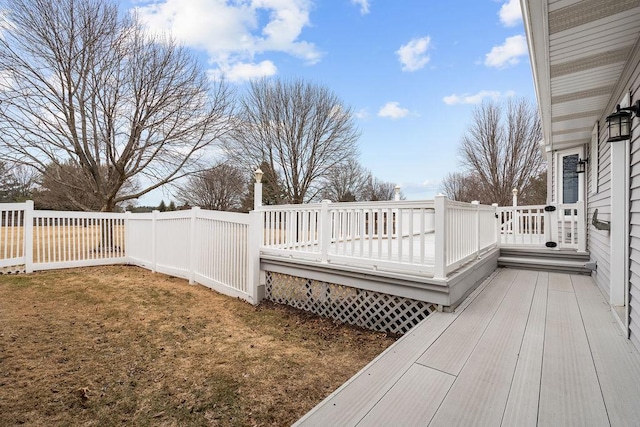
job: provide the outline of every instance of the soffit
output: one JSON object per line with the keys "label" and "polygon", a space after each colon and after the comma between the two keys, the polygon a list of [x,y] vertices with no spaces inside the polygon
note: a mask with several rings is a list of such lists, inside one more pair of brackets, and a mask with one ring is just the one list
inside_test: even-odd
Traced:
{"label": "soffit", "polygon": [[523,13],[525,21],[534,77],[542,121],[545,144],[550,151],[588,143],[594,123],[605,114],[617,83],[640,35],[640,0],[522,0]]}

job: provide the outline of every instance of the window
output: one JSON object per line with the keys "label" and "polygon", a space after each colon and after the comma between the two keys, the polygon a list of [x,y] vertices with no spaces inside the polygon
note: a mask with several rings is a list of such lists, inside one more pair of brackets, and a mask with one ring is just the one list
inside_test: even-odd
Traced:
{"label": "window", "polygon": [[574,203],[578,201],[579,189],[579,175],[576,171],[579,158],[578,154],[570,154],[562,157],[562,203]]}

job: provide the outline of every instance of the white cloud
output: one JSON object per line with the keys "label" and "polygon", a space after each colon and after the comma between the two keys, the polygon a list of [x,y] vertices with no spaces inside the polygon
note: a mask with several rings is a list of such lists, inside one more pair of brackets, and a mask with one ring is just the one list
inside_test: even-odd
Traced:
{"label": "white cloud", "polygon": [[484,63],[487,67],[503,68],[515,65],[519,62],[520,57],[527,55],[528,49],[525,36],[523,35],[515,35],[517,36],[508,37],[502,45],[494,46],[490,52],[486,55]]}
{"label": "white cloud", "polygon": [[513,96],[516,92],[510,91],[503,94],[498,91],[490,91],[484,90],[474,94],[454,94],[447,96],[443,97],[443,102],[448,105],[469,104],[480,104],[484,99],[489,98],[496,100],[502,97],[508,97]]}
{"label": "white cloud", "polygon": [[169,33],[180,42],[190,47],[203,50],[207,53],[210,62],[220,70],[247,72],[250,66],[268,68],[265,61],[254,65],[254,56],[270,52],[279,52],[288,54],[301,59],[309,64],[317,63],[321,58],[322,54],[313,43],[300,39],[303,28],[310,25],[309,13],[312,5],[308,0],[261,0],[228,2],[227,0],[140,0],[135,10],[143,23],[152,31],[158,33]]}
{"label": "white cloud", "polygon": [[274,75],[277,73],[277,68],[272,61],[266,60],[257,64],[255,63],[236,63],[228,67],[220,69],[215,71],[216,74],[221,74],[229,81],[235,83],[239,83],[253,79],[262,77],[266,77]]}
{"label": "white cloud", "polygon": [[402,65],[402,71],[415,71],[421,69],[428,63],[430,59],[427,53],[431,41],[429,36],[424,36],[426,37],[412,39],[406,44],[401,46],[396,52]]}
{"label": "white cloud", "polygon": [[361,15],[364,15],[369,13],[369,0],[351,0],[352,3],[360,6],[360,11]]}
{"label": "white cloud", "polygon": [[512,27],[518,24],[522,21],[522,13],[519,0],[509,0],[501,6],[499,12],[499,16],[500,20],[504,26],[508,27]]}
{"label": "white cloud", "polygon": [[361,119],[365,119],[369,117],[369,114],[367,110],[365,109],[361,109],[354,114],[356,118]]}
{"label": "white cloud", "polygon": [[398,102],[387,102],[378,112],[378,117],[385,117],[393,119],[397,119],[405,117],[409,114],[409,110],[405,108],[401,108]]}

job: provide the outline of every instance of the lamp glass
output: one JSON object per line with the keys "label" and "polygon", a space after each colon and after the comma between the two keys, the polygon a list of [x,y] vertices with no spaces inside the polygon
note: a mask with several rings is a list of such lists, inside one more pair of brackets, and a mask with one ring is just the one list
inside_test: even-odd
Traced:
{"label": "lamp glass", "polygon": [[256,183],[261,183],[263,175],[264,175],[263,171],[259,168],[254,172],[254,175]]}

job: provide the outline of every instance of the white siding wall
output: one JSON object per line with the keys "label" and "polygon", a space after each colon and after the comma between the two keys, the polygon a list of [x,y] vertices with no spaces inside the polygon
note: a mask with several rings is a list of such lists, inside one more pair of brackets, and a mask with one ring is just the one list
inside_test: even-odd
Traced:
{"label": "white siding wall", "polygon": [[602,126],[599,137],[600,145],[598,162],[590,160],[589,167],[598,167],[599,183],[597,194],[593,189],[591,180],[587,180],[588,204],[587,210],[588,236],[588,248],[591,254],[591,259],[597,262],[597,269],[592,275],[599,287],[608,298],[609,294],[610,236],[610,232],[597,230],[591,225],[591,219],[595,210],[598,209],[598,219],[609,221],[611,209],[610,202],[611,195],[610,166],[610,144],[606,142],[606,130]]}
{"label": "white siding wall", "polygon": [[[629,190],[630,200],[630,223],[629,227],[630,235],[629,243],[630,245],[629,252],[630,262],[629,267],[630,293],[629,297],[630,329],[630,337],[636,347],[640,350],[640,119],[635,118],[633,124],[632,138],[630,146],[630,186]],[[640,64],[636,63],[636,69],[633,74],[633,79],[630,86],[632,91],[631,99],[635,102],[640,96]]]}
{"label": "white siding wall", "polygon": [[[593,277],[601,290],[608,297],[610,289],[610,252],[611,244],[609,232],[596,230],[591,224],[591,220],[594,210],[598,208],[598,218],[604,220],[610,220],[611,206],[611,144],[606,142],[607,134],[605,117],[611,112],[605,112],[600,121],[599,150],[599,159],[590,159],[589,166],[598,168],[598,190],[591,188],[592,180],[588,178],[588,248],[591,254],[591,259],[597,262],[597,271],[593,273]],[[630,144],[629,212],[629,246],[629,289],[630,337],[635,346],[640,350],[640,127],[638,118],[634,118],[633,138]],[[621,82],[619,93],[612,94],[614,99],[622,99],[631,89],[631,99],[634,103],[640,96],[640,49],[636,48],[630,63],[635,65],[635,69],[626,74],[625,81]],[[614,242],[614,244],[625,244],[625,242]]]}

